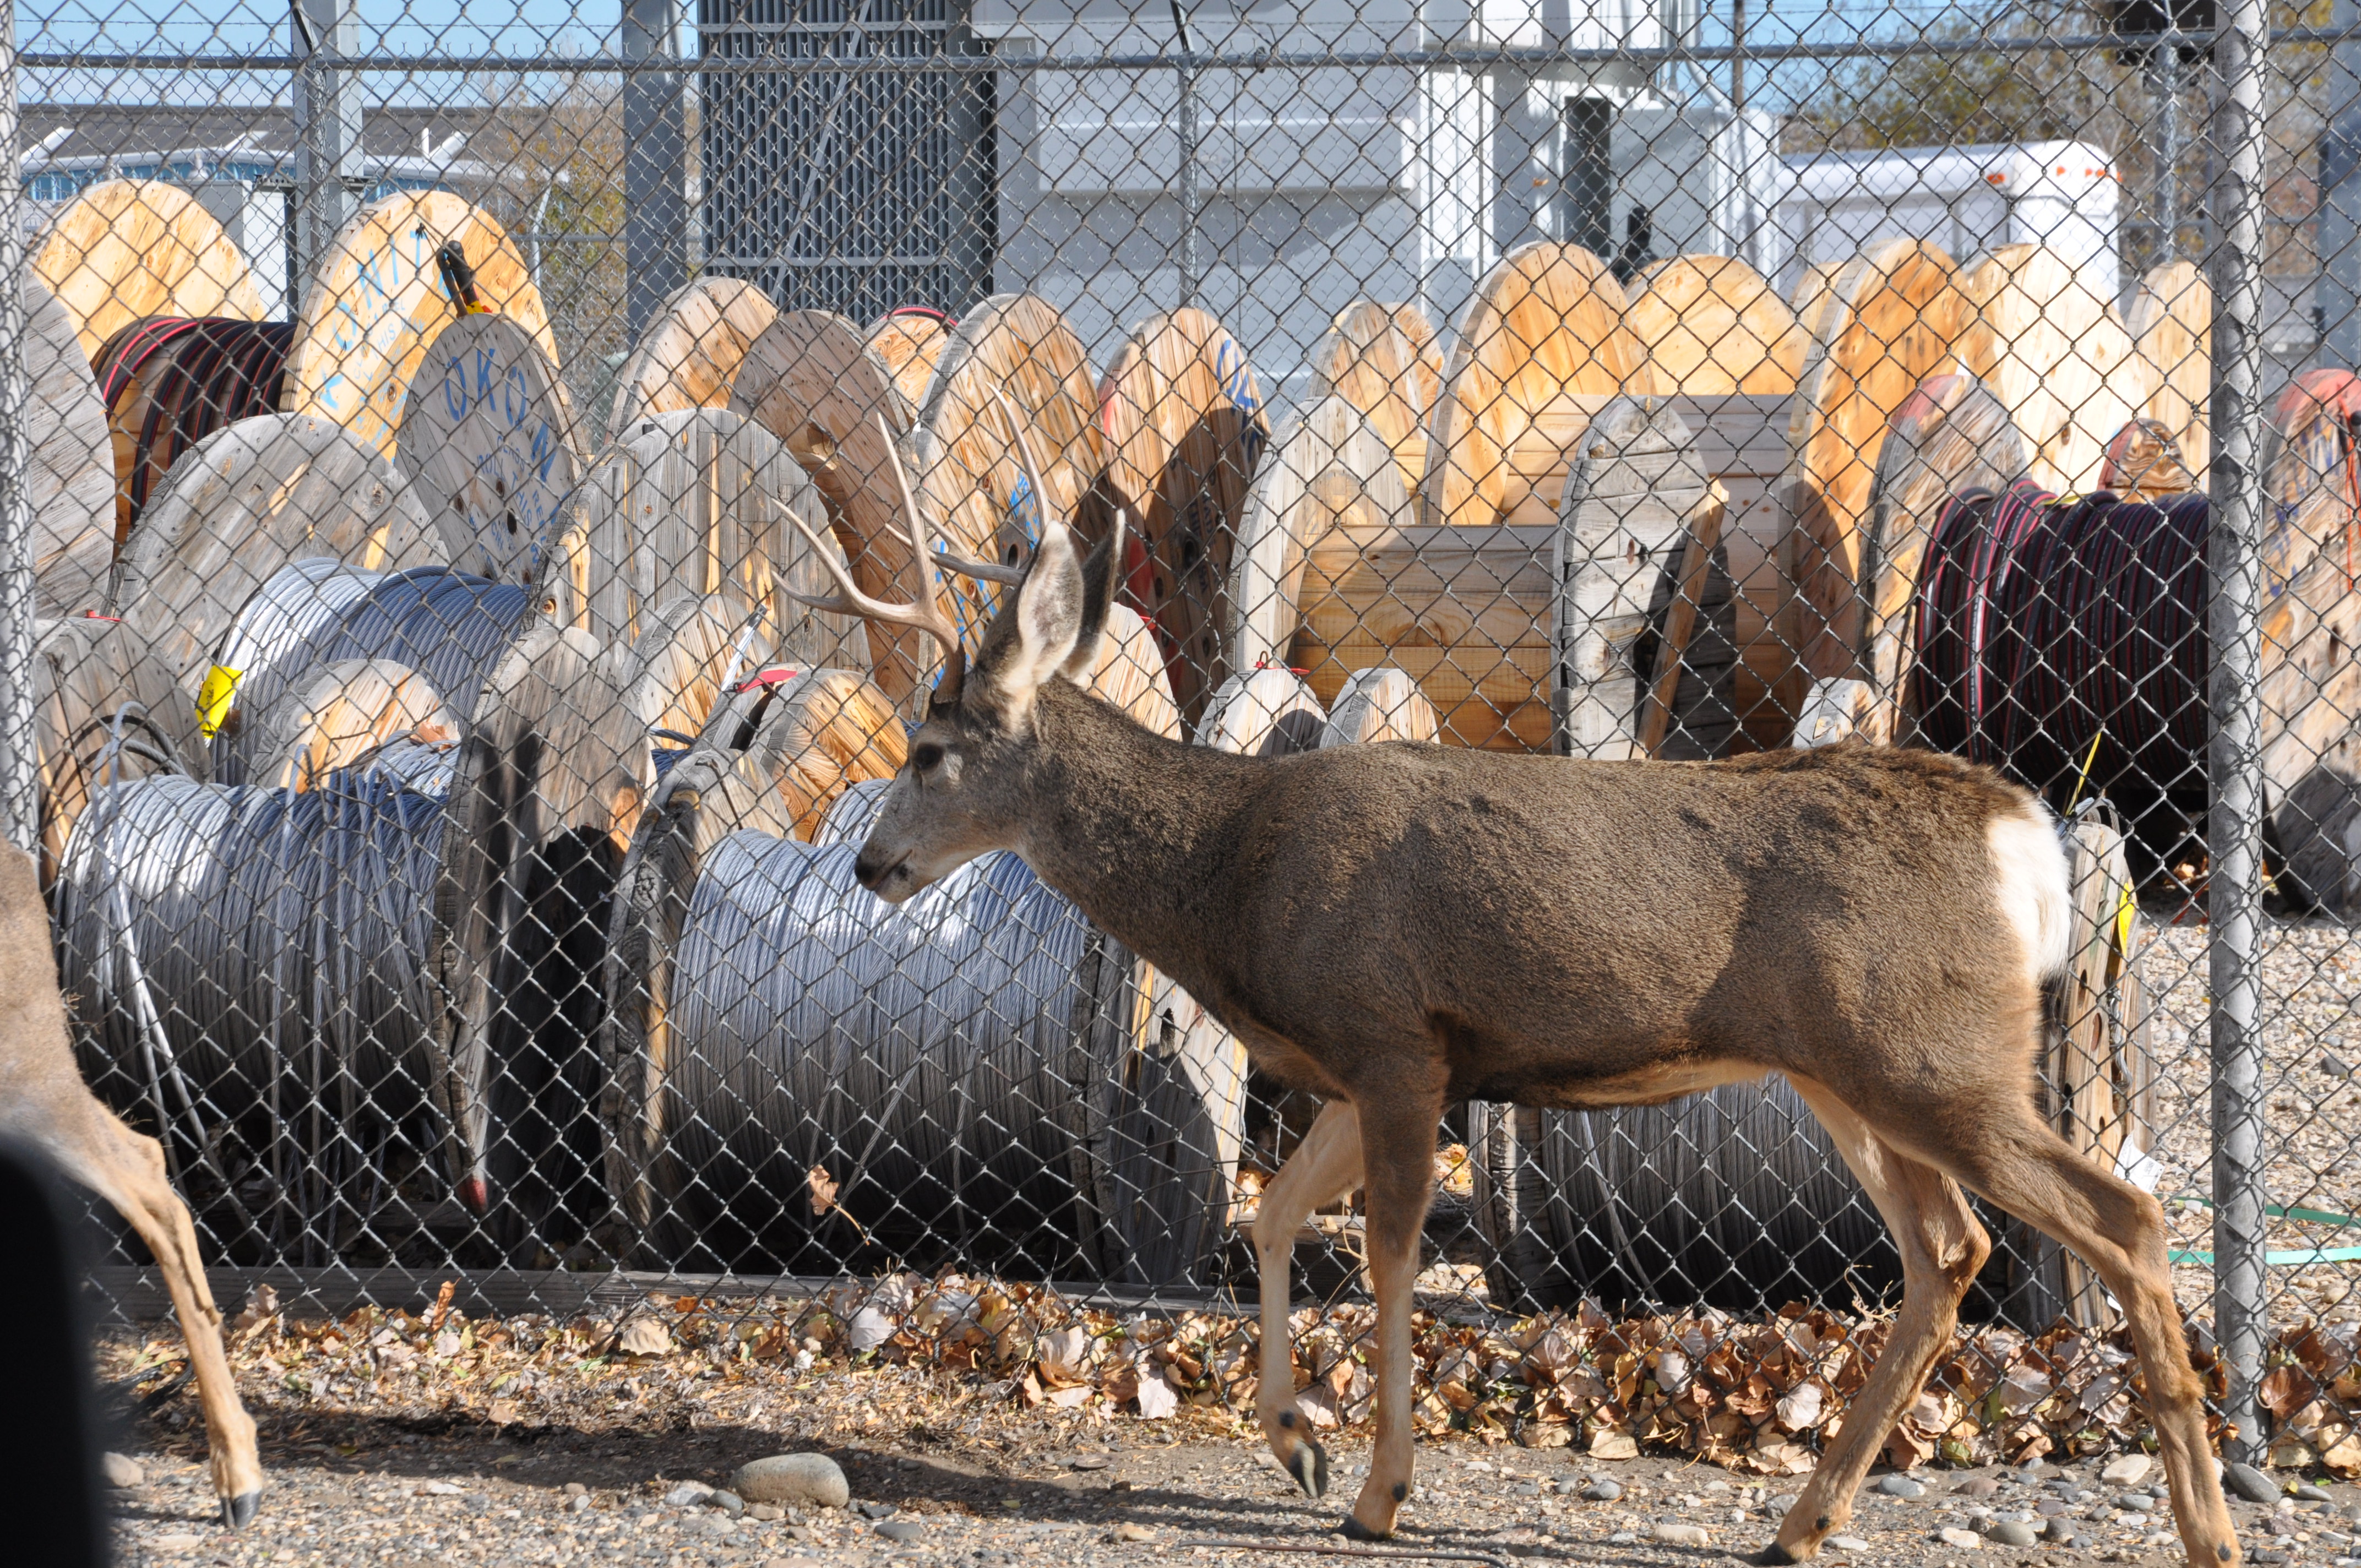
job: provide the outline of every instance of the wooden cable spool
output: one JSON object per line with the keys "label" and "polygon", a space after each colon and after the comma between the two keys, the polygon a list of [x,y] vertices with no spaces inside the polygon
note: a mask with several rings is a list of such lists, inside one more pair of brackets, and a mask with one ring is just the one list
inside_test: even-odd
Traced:
{"label": "wooden cable spool", "polygon": [[1315,345],[1309,359],[1309,404],[1334,396],[1360,412],[1397,458],[1405,490],[1414,493],[1425,468],[1427,422],[1441,390],[1442,360],[1432,325],[1414,305],[1386,306],[1362,299],[1336,313],[1329,332]]}
{"label": "wooden cable spool", "polygon": [[825,1272],[889,1255],[925,1269],[953,1255],[1014,1277],[1090,1277],[1172,1288],[1207,1288],[1225,1240],[1243,1124],[1244,1051],[1157,974],[1103,935],[1011,854],[994,853],[961,868],[903,905],[885,905],[857,886],[851,866],[883,784],[848,790],[810,846],[779,834],[734,830],[729,803],[768,798],[727,783],[741,764],[718,742],[675,762],[623,871],[609,984],[609,1186],[651,1260],[671,1266]]}
{"label": "wooden cable spool", "polygon": [[448,293],[437,258],[440,247],[456,242],[471,270],[479,304],[512,319],[554,367],[559,359],[545,306],[517,247],[492,215],[445,191],[391,193],[361,208],[335,237],[306,281],[287,365],[281,409],[291,413],[313,413],[346,427],[382,455],[392,456],[411,383],[431,341],[467,310]]}
{"label": "wooden cable spool", "polygon": [[1231,622],[1230,574],[1250,486],[1270,433],[1257,379],[1242,348],[1220,323],[1202,310],[1185,309],[1153,316],[1135,327],[1099,386],[1098,411],[1108,455],[1104,482],[1109,501],[1127,512],[1147,555],[1130,573],[1131,591],[1155,619],[1166,645],[1173,695],[1185,722],[1196,723],[1208,696],[1228,674],[1224,637]]}
{"label": "wooden cable spool", "polygon": [[1185,736],[1179,710],[1171,696],[1165,661],[1153,622],[1126,605],[1110,606],[1092,677],[1086,688],[1128,714],[1145,728],[1175,740]]}
{"label": "wooden cable spool", "polygon": [[778,310],[759,287],[740,279],[708,272],[682,287],[667,300],[626,361],[606,415],[606,434],[610,441],[647,416],[697,407],[728,407],[733,379],[752,345],[777,317]]}
{"label": "wooden cable spool", "polygon": [[111,180],[85,188],[52,219],[33,258],[32,272],[61,302],[74,324],[84,366],[93,363],[105,342],[133,320],[159,315],[261,320],[266,312],[247,263],[217,220],[183,188],[158,180]]}
{"label": "wooden cable spool", "polygon": [[[1049,492],[1049,513],[1074,523],[1087,544],[1104,536],[1110,519],[1085,500],[1106,465],[1093,378],[1082,342],[1055,306],[1032,294],[1000,294],[986,299],[960,322],[946,344],[917,413],[914,480],[946,547],[969,558],[1006,563],[1022,560],[1037,539],[1042,510],[1030,490],[1001,401],[1005,400],[1030,442]],[[944,577],[943,588],[972,652],[991,622],[998,597],[989,585],[961,577]]]}
{"label": "wooden cable spool", "polygon": [[2100,475],[2100,488],[2133,499],[2144,499],[2191,491],[2199,488],[2197,478],[2185,467],[2183,455],[2171,432],[2158,419],[2144,417],[2127,422],[2108,444]]}
{"label": "wooden cable spool", "polygon": [[1906,706],[1916,629],[1912,612],[1930,539],[1940,511],[1953,497],[1975,488],[2001,490],[2026,473],[2032,446],[2015,425],[2004,402],[1973,376],[1956,371],[1930,378],[1894,414],[1872,484],[1865,571],[1870,582],[1863,619],[1861,657],[1854,674],[1870,686],[1870,704],[1860,731],[1872,742],[1910,742],[1916,734]]}
{"label": "wooden cable spool", "polygon": [[467,1147],[483,1152],[474,1176],[490,1199],[493,1234],[512,1248],[533,1237],[565,1245],[608,1215],[598,1107],[603,1074],[597,1049],[609,910],[617,874],[655,781],[651,740],[630,699],[636,669],[630,652],[573,628],[533,624],[497,663],[473,712],[452,776],[428,969],[443,1003],[431,1022],[467,1102],[461,1116]]}
{"label": "wooden cable spool", "polygon": [[178,770],[205,779],[210,762],[173,671],[141,635],[113,618],[81,616],[38,621],[32,672],[42,881],[45,887],[55,878],[71,832],[94,790],[103,784]]}
{"label": "wooden cable spool", "polygon": [[1742,258],[1686,254],[1654,262],[1643,270],[1627,308],[1626,322],[1654,371],[1659,389],[1664,392],[1706,395],[1738,393],[1783,395],[1793,392],[1801,370],[1806,336],[1794,311]]}
{"label": "wooden cable spool", "polygon": [[1318,744],[1323,747],[1398,740],[1431,743],[1438,739],[1439,726],[1432,706],[1408,674],[1389,666],[1358,671],[1349,678],[1331,707]]}
{"label": "wooden cable spool", "polygon": [[680,595],[656,608],[631,646],[635,671],[629,703],[652,737],[659,764],[694,741],[731,686],[774,663],[764,624],[759,618],[733,613],[730,604],[714,597]]}
{"label": "wooden cable spool", "polygon": [[1680,722],[1675,685],[1688,649],[1686,637],[1660,633],[1646,646],[1655,588],[1666,572],[1675,571],[1691,607],[1703,601],[1707,570],[1724,532],[1728,501],[1720,488],[1697,460],[1691,432],[1676,407],[1664,399],[1619,399],[1603,409],[1585,437],[1583,451],[1566,488],[1562,524],[1552,542],[1543,583],[1557,585],[1554,612],[1539,622],[1555,630],[1550,663],[1563,683],[1553,696],[1559,751],[1575,756],[1620,760],[1650,754]]}
{"label": "wooden cable spool", "polygon": [[2361,595],[2354,587],[2361,567],[2361,379],[2347,369],[2303,371],[2276,400],[2264,433],[2261,464],[2268,503],[2260,544],[2263,597],[2260,673],[2262,769],[2271,798],[2288,800],[2304,775],[2323,765],[2348,776],[2361,776],[2361,744],[2356,744],[2353,716],[2361,712],[2361,666],[2352,652],[2361,645]]}
{"label": "wooden cable spool", "polygon": [[1799,652],[1801,668],[1814,678],[1845,674],[1859,640],[1857,595],[1864,521],[1878,454],[1891,416],[1927,376],[1949,367],[1971,343],[1977,317],[1949,256],[1926,241],[1894,239],[1841,264],[1797,313],[1809,336],[1790,420],[1791,465],[1781,485],[1788,523],[1784,576],[1794,601],[1779,639]]}
{"label": "wooden cable spool", "polygon": [[533,584],[544,575],[566,503],[588,465],[580,448],[571,400],[555,366],[525,326],[502,313],[470,313],[434,332],[410,377],[400,421],[396,465],[434,521],[453,566],[499,580]]}
{"label": "wooden cable spool", "polygon": [[327,557],[370,572],[443,564],[443,542],[392,466],[345,428],[313,414],[262,414],[214,433],[175,466],[125,552],[110,607],[154,646],[181,684],[184,702],[197,703],[213,655],[242,608],[281,568],[301,558]]}
{"label": "wooden cable spool", "polygon": [[735,411],[698,407],[645,416],[609,444],[576,488],[547,583],[562,623],[581,627],[602,642],[632,643],[644,635],[661,608],[682,597],[718,599],[734,622],[758,614],[768,646],[798,662],[867,669],[874,632],[857,620],[798,605],[785,590],[826,596],[833,585],[791,517],[797,515],[824,536],[829,511],[822,496],[787,445],[763,426]]}
{"label": "wooden cable spool", "polygon": [[24,365],[29,396],[26,422],[27,505],[33,530],[31,544],[37,613],[54,618],[93,608],[102,600],[115,550],[115,471],[110,451],[107,414],[69,311],[38,275],[27,275],[22,282],[25,311]]}
{"label": "wooden cable spool", "polygon": [[2193,488],[2202,488],[2210,462],[2211,344],[2213,299],[2210,284],[2192,262],[2174,261],[2153,269],[2144,277],[2125,323],[2154,389],[2143,414],[2158,422],[2172,437],[2182,466],[2194,480]]}
{"label": "wooden cable spool", "polygon": [[328,665],[289,691],[257,718],[250,780],[302,792],[315,789],[334,773],[358,765],[370,752],[405,740],[437,747],[456,744],[464,725],[426,678],[412,667],[390,659],[352,659]]}
{"label": "wooden cable spool", "polygon": [[868,328],[868,345],[884,365],[899,390],[914,408],[922,401],[957,322],[941,312],[920,306],[903,306],[886,313]]}
{"label": "wooden cable spool", "polygon": [[1281,667],[1266,667],[1231,676],[1209,699],[1194,736],[1196,743],[1241,755],[1273,757],[1319,749],[1328,717],[1312,690],[1296,672]]}
{"label": "wooden cable spool", "polygon": [[1335,599],[1337,586],[1348,578],[1361,547],[1413,523],[1412,494],[1382,435],[1361,410],[1339,395],[1323,398],[1284,425],[1272,453],[1259,467],[1241,521],[1230,597],[1234,629],[1228,655],[1232,670],[1246,670],[1272,663],[1306,668],[1316,687],[1338,688],[1350,672],[1344,661],[1359,653],[1362,603]]}
{"label": "wooden cable spool", "polygon": [[2054,493],[2086,493],[2098,488],[2106,443],[2150,402],[2157,383],[2154,370],[2134,351],[2132,338],[2109,302],[2091,291],[2081,270],[2046,245],[2007,245],[1982,258],[1966,273],[1962,287],[1978,313],[1960,356],[2005,408],[2033,450],[2030,477]]}
{"label": "wooden cable spool", "polygon": [[181,455],[213,432],[237,421],[278,411],[292,329],[288,323],[215,317],[159,316],[135,319],[106,340],[94,361],[101,399],[105,407],[116,477],[114,533],[117,551],[127,542],[141,511]]}
{"label": "wooden cable spool", "polygon": [[1659,389],[1644,352],[1624,321],[1628,302],[1600,260],[1578,246],[1540,240],[1513,251],[1484,277],[1462,316],[1432,421],[1426,466],[1420,488],[1420,523],[1465,528],[1503,521],[1535,526],[1551,526],[1574,441],[1599,408],[1615,396]]}
{"label": "wooden cable spool", "polygon": [[[907,596],[913,576],[911,545],[893,471],[890,442],[906,438],[916,417],[885,367],[850,320],[828,312],[784,312],[751,346],[732,383],[730,410],[776,436],[811,475],[862,592],[891,601]],[[872,620],[865,625],[874,678],[898,704],[908,706],[924,685],[938,658],[920,633]],[[918,472],[906,456],[903,466],[915,485]],[[947,584],[944,590],[954,602],[959,597]]]}

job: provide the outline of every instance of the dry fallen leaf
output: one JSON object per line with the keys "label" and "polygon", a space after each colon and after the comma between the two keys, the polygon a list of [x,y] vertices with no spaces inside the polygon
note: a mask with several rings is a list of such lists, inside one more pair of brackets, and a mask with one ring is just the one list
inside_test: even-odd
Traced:
{"label": "dry fallen leaf", "polygon": [[675,1343],[671,1332],[661,1321],[650,1316],[641,1315],[632,1318],[625,1323],[616,1341],[616,1349],[626,1356],[659,1357],[670,1354]]}

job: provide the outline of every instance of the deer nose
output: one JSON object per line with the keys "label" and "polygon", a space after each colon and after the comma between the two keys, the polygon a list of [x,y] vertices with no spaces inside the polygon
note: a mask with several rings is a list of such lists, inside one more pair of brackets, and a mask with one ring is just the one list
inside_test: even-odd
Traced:
{"label": "deer nose", "polygon": [[865,889],[874,892],[893,868],[883,857],[873,856],[865,850],[857,856],[853,869],[857,880]]}

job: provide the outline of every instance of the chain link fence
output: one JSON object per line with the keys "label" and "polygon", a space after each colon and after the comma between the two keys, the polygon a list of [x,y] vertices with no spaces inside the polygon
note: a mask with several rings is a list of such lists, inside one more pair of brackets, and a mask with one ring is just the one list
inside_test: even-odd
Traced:
{"label": "chain link fence", "polygon": [[[923,640],[807,606],[835,558],[872,594],[927,593],[976,641],[1004,590],[914,554],[910,512],[969,562],[1018,565],[1048,523],[1133,541],[1092,689],[1168,737],[1261,756],[1387,741],[1689,762],[1838,741],[1941,749],[1995,765],[2048,799],[2073,859],[2076,960],[2038,1093],[2076,1146],[2168,1201],[2177,1287],[2235,1452],[2356,1476],[2356,908],[2360,906],[2360,403],[2361,40],[2346,7],[1838,5],[1124,6],[902,0],[531,1],[497,17],[437,4],[296,0],[292,7],[16,12],[0,377],[7,780],[16,840],[38,850],[82,1070],[101,1098],[161,1145],[227,1303],[267,1283],[289,1307],[628,1316],[653,1295],[717,1299],[733,1356],[928,1358],[1138,1413],[1251,1401],[1249,1221],[1318,1105],[1260,1070],[1220,1022],[1007,853],[891,907],[855,884],[851,861],[937,673]],[[1441,1129],[1421,1292],[1421,1421],[1602,1453],[1661,1445],[1773,1473],[1804,1468],[1899,1299],[1899,1261],[1867,1201],[1794,1091],[1773,1078],[1646,1110],[1573,1113],[1467,1102]],[[1957,1353],[1894,1437],[1897,1462],[2082,1453],[2141,1436],[2114,1303],[2072,1257],[1993,1213],[1998,1245]],[[1317,1422],[1362,1418],[1369,1314],[1354,1203],[1315,1216],[1296,1246],[1301,1364]],[[159,1300],[147,1254],[107,1215],[100,1293],[134,1314]]]}

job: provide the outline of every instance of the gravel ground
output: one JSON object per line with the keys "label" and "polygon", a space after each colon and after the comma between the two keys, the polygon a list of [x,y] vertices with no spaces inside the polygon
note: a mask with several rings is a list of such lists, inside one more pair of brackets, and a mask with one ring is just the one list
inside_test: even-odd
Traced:
{"label": "gravel ground", "polygon": [[[2342,1215],[2361,1215],[2361,1087],[2348,1065],[2361,1060],[2361,1034],[2352,1022],[2352,1007],[2361,997],[2361,940],[2342,926],[2265,922],[2261,981],[2269,1201]],[[2185,925],[2160,929],[2143,955],[2142,972],[2155,1006],[2149,1041],[2158,1059],[2159,1197],[2211,1192],[2211,1058],[2205,1010],[2208,993],[2204,928]],[[2361,1260],[2272,1269],[2273,1318],[2316,1316],[2334,1322],[2361,1320]],[[2268,1246],[2287,1251],[2361,1247],[2361,1229],[2279,1218],[2270,1226]],[[2200,1252],[2211,1248],[2211,1214],[2198,1204],[2171,1207],[2174,1245]],[[2176,1267],[2176,1288],[2184,1310],[2210,1320],[2213,1271],[2194,1264]]]}
{"label": "gravel ground", "polygon": [[[1367,1449],[1339,1447],[1337,1486],[1324,1503],[1304,1500],[1249,1441],[1133,1420],[1027,1417],[968,1435],[917,1428],[867,1442],[806,1443],[788,1431],[743,1429],[657,1433],[549,1429],[517,1436],[478,1428],[432,1432],[324,1413],[265,1437],[270,1486],[255,1526],[234,1537],[219,1530],[192,1429],[146,1423],[126,1437],[146,1479],[119,1495],[119,1559],[126,1564],[652,1563],[719,1565],[1058,1563],[1067,1567],[1156,1562],[1206,1540],[1328,1545]],[[1648,1457],[1609,1465],[1582,1456],[1449,1442],[1420,1444],[1421,1482],[1404,1515],[1400,1546],[1636,1565],[1675,1565],[1748,1554],[1767,1541],[1794,1481],[1751,1484],[1715,1470]],[[2158,1470],[2133,1485],[2103,1483],[2094,1460],[2062,1469],[1918,1471],[1923,1497],[1884,1496],[1874,1477],[1830,1563],[1934,1564],[2179,1561]],[[686,1482],[722,1486],[744,1460],[810,1446],[830,1453],[847,1472],[855,1506],[760,1520],[686,1499]],[[2361,1519],[2361,1491],[2342,1486],[2278,1511],[2234,1503],[2241,1535],[2255,1561],[2350,1567]],[[1938,1532],[1974,1529],[1982,1514],[2036,1528],[2059,1514],[2076,1544],[1944,1543]],[[1246,1563],[1268,1552],[1199,1551],[1191,1558]],[[1603,1480],[1621,1492],[1611,1501],[1583,1497]]]}

